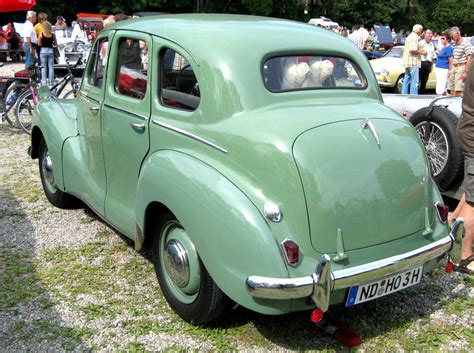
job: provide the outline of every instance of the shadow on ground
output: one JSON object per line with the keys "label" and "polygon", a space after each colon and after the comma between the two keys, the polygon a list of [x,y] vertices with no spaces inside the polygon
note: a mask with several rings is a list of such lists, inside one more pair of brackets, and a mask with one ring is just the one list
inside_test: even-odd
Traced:
{"label": "shadow on ground", "polygon": [[[35,231],[28,217],[22,209],[20,202],[7,190],[0,188],[0,318],[0,345],[2,351],[39,351],[70,350],[74,349],[89,350],[88,346],[82,342],[80,329],[67,327],[55,307],[58,303],[51,298],[47,289],[43,286],[37,273],[38,263],[34,253],[34,241],[33,236]],[[12,134],[17,132],[12,128]],[[25,240],[24,237],[33,237]]]}

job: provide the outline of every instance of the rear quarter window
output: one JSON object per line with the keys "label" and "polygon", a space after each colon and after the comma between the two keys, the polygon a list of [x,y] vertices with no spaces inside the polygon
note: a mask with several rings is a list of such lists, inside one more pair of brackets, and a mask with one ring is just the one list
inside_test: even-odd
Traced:
{"label": "rear quarter window", "polygon": [[266,88],[273,92],[278,92],[309,89],[336,89],[340,88],[349,89],[363,89],[367,87],[366,79],[359,67],[347,58],[332,56],[319,56],[296,55],[292,56],[280,56],[271,58],[265,61],[263,68],[263,77]]}

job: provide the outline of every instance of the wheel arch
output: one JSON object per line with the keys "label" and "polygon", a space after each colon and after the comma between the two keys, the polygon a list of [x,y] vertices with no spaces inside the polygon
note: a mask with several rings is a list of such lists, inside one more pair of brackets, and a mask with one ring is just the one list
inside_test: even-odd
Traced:
{"label": "wheel arch", "polygon": [[37,126],[33,126],[31,134],[31,146],[30,155],[32,159],[35,159],[39,158],[39,148],[41,140],[42,139],[44,138],[41,129]]}
{"label": "wheel arch", "polygon": [[198,159],[183,153],[172,151],[159,151],[147,159],[143,165],[138,184],[136,211],[137,228],[143,230],[143,239],[137,237],[136,241],[142,242],[144,248],[149,248],[153,241],[152,231],[159,214],[169,212],[179,220],[192,240],[206,269],[218,286],[226,295],[239,304],[258,312],[269,314],[278,314],[290,312],[291,301],[276,301],[253,298],[247,291],[246,280],[251,274],[282,278],[289,276],[278,245],[267,223],[255,206],[236,186],[216,170]]}

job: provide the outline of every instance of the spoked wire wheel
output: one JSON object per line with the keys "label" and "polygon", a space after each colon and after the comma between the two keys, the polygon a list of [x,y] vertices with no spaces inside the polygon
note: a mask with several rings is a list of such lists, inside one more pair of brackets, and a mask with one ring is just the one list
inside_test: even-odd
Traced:
{"label": "spoked wire wheel", "polygon": [[431,168],[432,175],[435,177],[439,176],[446,167],[447,166],[450,148],[446,134],[437,123],[425,121],[415,126],[415,128],[420,137],[423,142]]}
{"label": "spoked wire wheel", "polygon": [[33,115],[33,111],[35,107],[35,104],[30,91],[25,91],[18,99],[15,110],[17,121],[19,125],[26,133],[30,134],[31,132],[32,119]]}

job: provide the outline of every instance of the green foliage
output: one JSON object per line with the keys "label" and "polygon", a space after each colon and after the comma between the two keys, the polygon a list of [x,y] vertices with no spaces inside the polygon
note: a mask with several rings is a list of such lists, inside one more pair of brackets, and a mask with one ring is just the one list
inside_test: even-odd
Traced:
{"label": "green foliage", "polygon": [[[114,14],[123,12],[129,14],[141,11],[157,11],[173,13],[203,12],[208,13],[232,13],[245,14],[283,18],[306,22],[312,17],[327,16],[341,24],[349,27],[355,24],[363,24],[370,26],[376,23],[388,24],[393,27],[410,30],[415,23],[419,23],[438,32],[455,25],[460,27],[463,33],[474,33],[474,1],[470,0],[343,0],[336,1],[330,0],[163,0],[101,0],[93,2],[88,2],[77,0],[37,0],[36,11],[48,13],[53,24],[56,16],[60,14],[66,17],[69,22],[75,18],[76,13],[85,12]],[[304,9],[307,2],[309,13],[305,16]]]}

